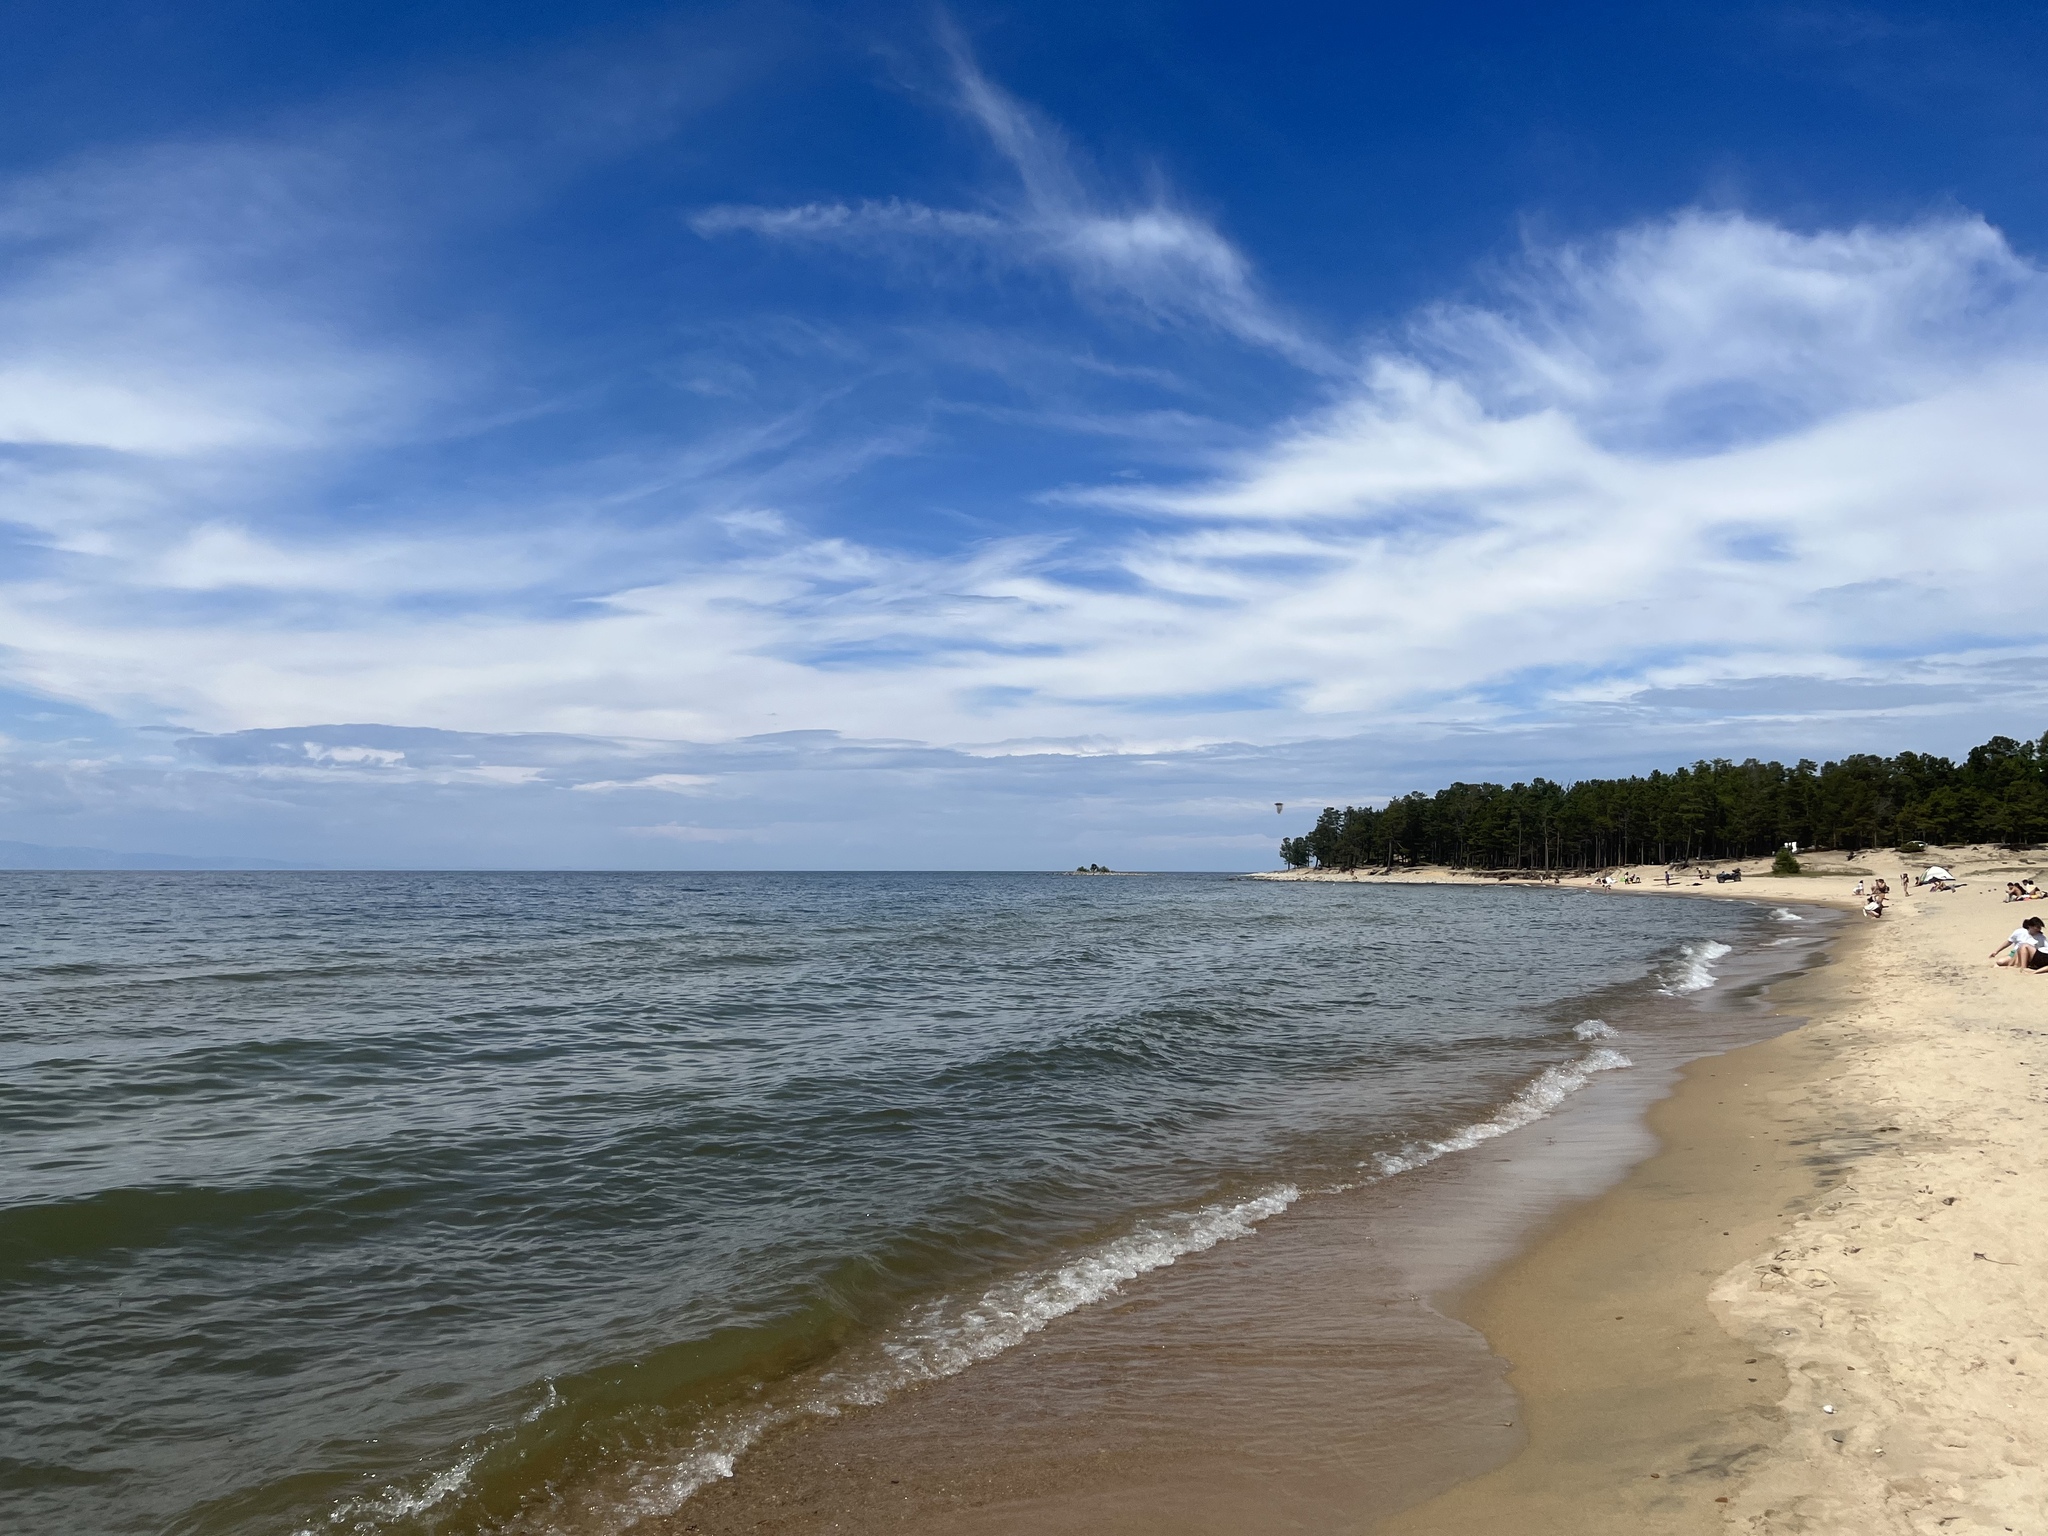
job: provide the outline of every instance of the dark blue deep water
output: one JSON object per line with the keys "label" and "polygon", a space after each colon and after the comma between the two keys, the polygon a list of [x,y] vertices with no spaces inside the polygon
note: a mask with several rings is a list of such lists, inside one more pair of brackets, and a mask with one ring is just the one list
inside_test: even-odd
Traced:
{"label": "dark blue deep water", "polygon": [[1305,1193],[1377,1176],[1539,1109],[1618,1057],[1581,1025],[1605,994],[1701,984],[1722,946],[1765,943],[1769,914],[1730,906],[1514,890],[1279,885],[1213,877],[1090,878],[1022,875],[125,874],[0,874],[0,1525],[13,1532],[458,1532],[626,1526],[724,1471],[765,1423],[963,1368],[1174,1255],[1240,1235]]}

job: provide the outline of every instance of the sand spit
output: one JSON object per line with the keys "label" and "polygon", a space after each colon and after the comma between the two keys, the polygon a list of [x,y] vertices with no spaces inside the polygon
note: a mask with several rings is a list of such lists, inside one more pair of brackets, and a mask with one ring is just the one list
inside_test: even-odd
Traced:
{"label": "sand spit", "polygon": [[[1695,1064],[1652,1118],[1664,1147],[1612,1192],[1581,1207],[1457,1306],[1512,1364],[1531,1439],[1510,1463],[1386,1523],[1387,1536],[1447,1536],[1474,1531],[1835,1533],[2042,1532],[2048,1525],[2048,979],[1990,967],[1986,952],[2040,904],[2004,904],[2004,882],[2042,866],[1991,849],[1942,849],[1915,856],[1911,868],[1937,860],[1970,882],[1960,893],[1905,895],[1880,922],[1857,921],[1828,966],[1778,990],[1781,1004],[1811,1021],[1783,1038]],[[1680,893],[1782,903],[1789,923],[1804,902],[1854,906],[1858,873],[1881,874],[1897,889],[1903,860],[1888,852],[1837,875],[1772,880],[1752,861],[1741,885],[1683,885]],[[1667,894],[1647,881],[1612,894]],[[1843,869],[1840,854],[1807,861]]]}

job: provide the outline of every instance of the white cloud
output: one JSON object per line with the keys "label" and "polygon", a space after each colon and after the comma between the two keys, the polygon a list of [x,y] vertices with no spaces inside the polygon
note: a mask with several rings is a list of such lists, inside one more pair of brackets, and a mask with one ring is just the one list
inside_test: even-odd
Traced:
{"label": "white cloud", "polygon": [[854,204],[816,203],[780,208],[725,205],[708,209],[692,217],[691,226],[703,235],[747,231],[772,238],[805,239],[837,243],[882,242],[905,236],[937,235],[978,240],[995,240],[1014,232],[1011,223],[989,214],[936,209],[920,204],[891,199]]}
{"label": "white cloud", "polygon": [[402,751],[354,745],[335,747],[308,740],[303,746],[307,761],[315,763],[329,763],[352,766],[394,767],[403,762],[406,754]]}
{"label": "white cloud", "polygon": [[1213,225],[1174,203],[1162,189],[1140,203],[1121,202],[1091,192],[1061,131],[985,77],[962,42],[953,37],[949,46],[958,108],[980,126],[1016,177],[1016,193],[992,198],[992,210],[942,209],[900,199],[813,203],[793,207],[719,206],[701,211],[691,224],[703,236],[746,230],[766,238],[829,243],[871,253],[912,251],[933,241],[965,246],[989,262],[1060,270],[1080,293],[1134,307],[1157,322],[1206,325],[1319,370],[1334,367],[1330,354],[1284,317],[1259,293],[1249,261]]}
{"label": "white cloud", "polygon": [[319,542],[303,536],[290,542],[233,524],[209,522],[178,532],[163,547],[135,549],[148,563],[147,573],[137,572],[138,582],[169,591],[205,592],[248,591],[277,595],[312,593],[378,599],[425,593],[505,592],[541,582],[564,558],[551,539],[538,535],[525,549],[499,539],[439,537],[393,538],[331,537]]}
{"label": "white cloud", "polygon": [[20,180],[0,189],[0,249],[9,256],[10,277],[0,292],[0,444],[89,448],[136,455],[179,457],[235,450],[296,450],[385,427],[419,407],[421,367],[396,346],[370,344],[320,317],[307,284],[285,274],[317,250],[328,273],[364,243],[318,201],[346,176],[330,157],[293,146],[222,143],[199,152],[165,149],[126,160],[88,160],[52,176]]}
{"label": "white cloud", "polygon": [[[1266,297],[1244,252],[1171,196],[1106,194],[1056,127],[988,81],[960,51],[956,104],[1004,158],[1005,189],[970,208],[892,200],[707,210],[697,228],[904,258],[1039,269],[1127,315],[1235,336],[1316,370],[1318,403],[1275,428],[1178,412],[1035,411],[1032,430],[1172,441],[1178,478],[1046,487],[1029,536],[893,547],[819,529],[887,525],[892,508],[832,502],[855,468],[923,443],[916,416],[1006,409],[974,398],[928,399],[818,449],[816,399],[667,450],[639,445],[443,503],[389,450],[489,408],[454,342],[395,325],[371,275],[405,270],[421,191],[490,183],[487,200],[529,197],[529,156],[456,155],[398,195],[351,159],[360,123],[270,143],[191,144],[88,161],[0,189],[0,459],[0,685],[115,715],[222,731],[376,719],[488,732],[580,732],[596,744],[503,739],[470,752],[291,732],[289,750],[218,767],[254,783],[245,812],[310,791],[420,796],[415,835],[432,840],[436,800],[545,804],[644,847],[737,835],[661,819],[679,803],[731,811],[774,751],[677,747],[831,728],[862,744],[809,745],[800,807],[824,804],[832,775],[886,778],[842,835],[882,847],[932,784],[980,763],[989,816],[1103,772],[1121,787],[1067,808],[1091,838],[1176,774],[1168,837],[1262,838],[1220,826],[1237,801],[1365,793],[1299,740],[1447,743],[1417,773],[1565,726],[1604,751],[1787,740],[1794,751],[1920,719],[2027,731],[2048,704],[2037,661],[2047,634],[2033,552],[2048,493],[2048,275],[1978,217],[1806,232],[1743,216],[1681,213],[1577,246],[1532,249],[1493,277],[1486,300],[1427,307],[1397,338],[1344,369]],[[34,794],[114,803],[143,770],[94,746],[38,763]],[[733,815],[808,850],[817,828],[762,802]],[[1016,338],[987,327],[954,333],[954,351],[991,357]],[[148,794],[167,807],[204,792],[158,766]],[[1180,387],[1172,372],[1088,357],[1103,373]],[[374,522],[332,489],[376,485]]]}
{"label": "white cloud", "polygon": [[2048,299],[2038,271],[1980,218],[1958,217],[1899,227],[1800,232],[1741,216],[1690,213],[1625,230],[1603,242],[1532,251],[1505,285],[1506,306],[1438,306],[1416,325],[1416,347],[1470,387],[1495,415],[1519,414],[1548,404],[1569,409],[1593,436],[1627,447],[1689,449],[1761,431],[1775,433],[1819,415],[1919,398],[1941,384],[1965,381],[1990,359],[2015,352],[2037,355],[2048,336]]}
{"label": "white cloud", "polygon": [[631,790],[651,790],[665,793],[694,794],[717,782],[714,776],[676,773],[661,773],[627,780],[610,779],[582,782],[571,786],[574,791],[607,793]]}
{"label": "white cloud", "polygon": [[[1210,472],[1176,483],[1066,487],[1050,498],[1075,512],[1069,531],[921,554],[810,533],[802,516],[761,496],[693,498],[690,473],[650,474],[641,492],[563,483],[453,534],[427,508],[403,535],[259,515],[293,489],[261,466],[307,442],[342,453],[387,364],[376,347],[322,328],[269,288],[246,329],[214,324],[234,283],[186,259],[143,263],[100,190],[138,178],[94,171],[78,196],[17,192],[0,234],[43,242],[0,304],[16,344],[0,373],[60,355],[83,389],[140,391],[104,407],[56,385],[16,409],[14,430],[100,451],[0,470],[0,514],[37,536],[35,558],[0,576],[0,643],[10,684],[117,714],[224,729],[341,718],[708,740],[811,727],[1014,752],[1006,743],[1150,744],[1337,734],[1431,718],[1486,724],[1756,677],[1951,685],[2044,636],[2025,544],[2048,483],[2048,279],[1978,218],[1805,234],[1740,216],[1680,215],[1583,248],[1531,251],[1487,303],[1426,310],[1405,338],[1330,385],[1326,403],[1246,447],[1212,448]],[[1120,211],[1090,199],[1058,134],[961,62],[960,97],[1017,171],[1014,205],[955,217],[899,204],[761,213],[755,227],[797,234],[929,234],[1037,250],[1076,280],[1250,336],[1273,321],[1235,250],[1165,204]],[[695,453],[718,474],[742,457],[789,453],[797,430],[780,421]],[[134,360],[120,350],[119,304],[159,299],[167,319]],[[606,518],[636,496],[674,509],[658,538]],[[98,272],[127,273],[107,299],[89,292]]]}

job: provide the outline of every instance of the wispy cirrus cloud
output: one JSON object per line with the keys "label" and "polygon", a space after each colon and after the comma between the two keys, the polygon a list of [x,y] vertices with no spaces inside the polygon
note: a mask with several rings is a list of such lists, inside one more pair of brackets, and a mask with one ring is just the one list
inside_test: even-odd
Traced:
{"label": "wispy cirrus cloud", "polygon": [[2013,651],[2048,637],[2048,624],[2001,548],[2014,507],[2039,508],[2048,451],[2025,424],[2048,404],[2048,277],[1976,218],[1803,234],[1744,217],[1688,214],[1625,231],[1592,247],[1532,252],[1492,306],[1433,310],[1418,318],[1410,348],[1375,358],[1360,389],[1291,424],[1219,475],[1179,486],[1098,488],[1078,493],[1197,525],[1160,534],[1132,563],[1150,584],[1282,613],[1297,635],[1299,706],[1311,713],[1392,710],[1429,696],[1477,721],[1597,700],[1669,697],[1662,689],[1759,677],[1812,679],[1817,711],[1829,684],[1996,673]]}
{"label": "wispy cirrus cloud", "polygon": [[1692,212],[1635,226],[1596,241],[1530,249],[1503,279],[1495,304],[1432,306],[1412,328],[1415,351],[1464,384],[1493,415],[1521,415],[1552,406],[1568,410],[1593,438],[1638,451],[1696,451],[1779,434],[1843,410],[1901,402],[1974,375],[2001,356],[2037,356],[2048,335],[2048,301],[2039,270],[1980,217],[1954,216],[1914,224],[1797,231],[1756,218]]}
{"label": "wispy cirrus cloud", "polygon": [[[413,720],[486,731],[526,725],[619,736],[723,739],[799,726],[957,744],[1103,742],[1124,747],[1343,732],[1432,718],[1484,726],[1786,676],[1844,685],[1925,684],[1928,709],[2043,635],[2029,578],[2010,554],[2013,508],[2036,505],[2048,465],[2035,425],[2048,402],[2047,278],[1976,218],[1807,234],[1743,217],[1681,214],[1581,247],[1531,251],[1484,303],[1430,309],[1318,409],[1209,453],[1206,469],[1167,480],[1068,486],[1050,495],[1078,512],[1070,528],[917,552],[850,535],[824,535],[773,506],[684,503],[659,544],[585,513],[537,534],[529,507],[510,531],[309,531],[133,514],[143,531],[73,546],[69,561],[0,587],[0,625],[15,682],[117,714],[147,707],[214,730],[321,715]],[[100,517],[120,503],[80,482]],[[638,547],[659,553],[649,569],[620,558]],[[233,593],[233,612],[192,602]],[[1876,596],[1906,578],[1911,600]]]}
{"label": "wispy cirrus cloud", "polygon": [[[0,234],[21,256],[0,282],[12,367],[70,369],[79,389],[20,390],[0,490],[16,556],[0,574],[4,683],[102,715],[227,733],[329,718],[416,722],[491,738],[467,763],[366,734],[243,761],[188,751],[182,765],[248,782],[563,792],[581,827],[664,826],[770,760],[708,747],[812,729],[871,744],[811,754],[817,773],[969,774],[964,762],[1020,762],[1002,794],[1057,794],[1056,775],[1100,758],[1134,795],[1149,761],[1233,741],[1258,754],[1368,734],[1493,741],[1550,729],[1636,744],[1808,732],[2037,706],[2030,661],[2048,634],[2016,540],[2048,485],[2048,276],[1977,217],[1804,232],[1754,217],[1684,213],[1524,255],[1486,275],[1482,298],[1430,306],[1350,368],[1280,315],[1225,237],[1163,196],[1123,203],[1096,190],[1058,129],[989,82],[959,51],[953,96],[1001,154],[1013,186],[971,209],[907,201],[710,212],[699,227],[900,255],[948,249],[1037,268],[1161,325],[1205,328],[1311,364],[1312,404],[1275,425],[1110,344],[1087,365],[1175,400],[1170,410],[1023,409],[937,389],[824,442],[816,424],[854,383],[718,418],[716,430],[542,446],[511,475],[464,463],[453,493],[419,470],[418,445],[512,401],[477,390],[467,346],[391,321],[423,233],[331,233],[322,206],[365,180],[346,133],[148,153],[0,190]],[[896,492],[855,485],[864,468],[933,451],[941,417],[1006,415],[1068,441],[1110,435],[1159,450],[1113,474],[1055,477],[1017,450],[1028,528],[962,515],[946,537],[907,537]],[[328,236],[382,252],[365,277],[295,276]],[[107,785],[118,768],[37,763],[38,782]],[[553,756],[571,736],[596,742],[572,775]],[[990,350],[987,330],[959,327],[956,351]],[[854,356],[847,369],[870,388],[887,370]],[[124,333],[124,303],[155,317]]]}
{"label": "wispy cirrus cloud", "polygon": [[1084,297],[1133,311],[1159,324],[1206,326],[1320,372],[1342,367],[1331,352],[1288,319],[1260,292],[1250,261],[1213,224],[1176,203],[1162,187],[1139,201],[1119,200],[1092,189],[1074,149],[1060,129],[986,77],[958,32],[941,31],[951,66],[955,107],[980,128],[1015,178],[1013,187],[991,193],[986,208],[938,208],[899,198],[777,207],[726,205],[701,210],[690,222],[705,237],[745,231],[770,240],[830,245],[872,255],[912,256],[935,246],[961,251],[989,264],[1058,272]]}
{"label": "wispy cirrus cloud", "polygon": [[[300,449],[394,423],[420,408],[421,360],[393,341],[374,342],[323,319],[305,295],[283,292],[263,274],[330,237],[325,217],[298,218],[277,203],[280,186],[309,187],[335,169],[297,147],[221,146],[204,157],[162,149],[123,161],[91,162],[0,190],[0,247],[9,257],[9,279],[0,290],[0,444],[175,459],[244,451]],[[249,200],[252,188],[269,188],[271,199]]]}
{"label": "wispy cirrus cloud", "polygon": [[638,56],[568,49],[543,71],[512,63],[308,108],[265,127],[88,151],[0,185],[0,520],[82,548],[94,527],[219,523],[292,502],[302,526],[325,512],[323,475],[338,464],[470,434],[557,403],[492,390],[487,323],[430,302],[451,248],[518,217],[593,164],[662,135],[745,73],[712,37],[646,36]]}

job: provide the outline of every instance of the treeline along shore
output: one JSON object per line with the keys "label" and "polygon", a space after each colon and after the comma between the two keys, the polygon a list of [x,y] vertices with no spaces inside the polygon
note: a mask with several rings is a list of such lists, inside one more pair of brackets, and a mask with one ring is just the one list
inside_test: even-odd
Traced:
{"label": "treeline along shore", "polygon": [[1338,869],[1429,864],[1462,868],[1579,869],[1624,864],[1765,856],[1784,846],[1855,848],[1994,843],[2023,848],[2048,839],[2048,734],[2035,742],[1999,736],[1971,750],[1962,762],[1908,751],[1893,757],[1854,755],[1830,763],[1703,760],[1671,772],[1561,784],[1541,778],[1511,785],[1455,783],[1432,794],[1416,792],[1373,806],[1325,807],[1311,833],[1281,840],[1280,855],[1289,866]]}

